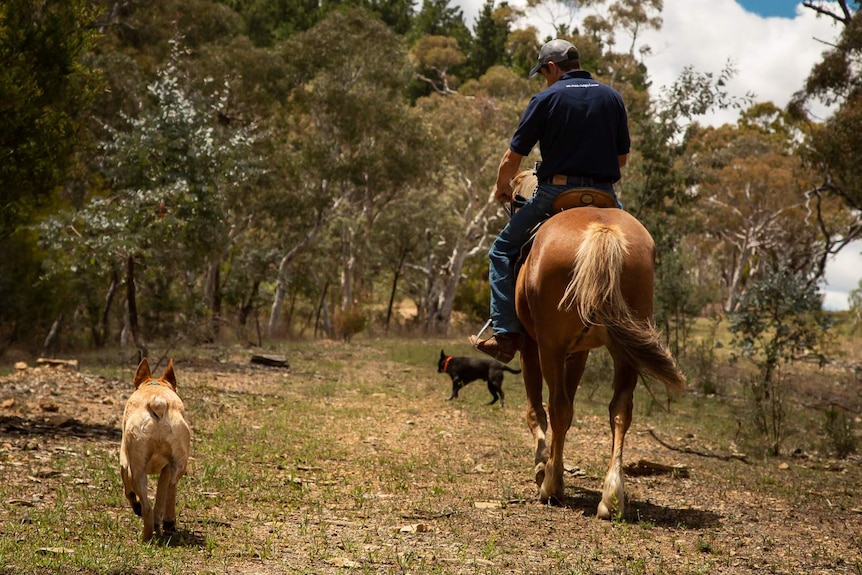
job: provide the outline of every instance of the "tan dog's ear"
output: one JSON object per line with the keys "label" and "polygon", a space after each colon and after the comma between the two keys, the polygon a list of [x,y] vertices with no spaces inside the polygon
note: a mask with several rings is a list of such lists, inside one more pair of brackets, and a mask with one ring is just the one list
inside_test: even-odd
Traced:
{"label": "tan dog's ear", "polygon": [[142,383],[151,379],[151,374],[147,359],[145,356],[141,361],[137,369],[134,379],[134,386],[136,390]]}
{"label": "tan dog's ear", "polygon": [[162,379],[170,383],[173,389],[176,390],[177,384],[173,368],[173,362],[172,358],[171,358],[165,371],[162,377]]}

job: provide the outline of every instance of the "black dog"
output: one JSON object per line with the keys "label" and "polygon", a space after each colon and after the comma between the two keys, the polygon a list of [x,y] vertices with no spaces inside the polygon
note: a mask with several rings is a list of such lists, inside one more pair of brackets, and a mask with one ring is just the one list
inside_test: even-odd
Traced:
{"label": "black dog", "polygon": [[452,380],[452,393],[448,400],[457,399],[459,390],[469,383],[480,379],[486,381],[493,398],[487,405],[495,403],[499,399],[502,407],[504,403],[504,394],[502,386],[505,371],[516,374],[522,371],[512,369],[501,363],[492,359],[448,356],[441,350],[438,366],[438,373],[447,373]]}

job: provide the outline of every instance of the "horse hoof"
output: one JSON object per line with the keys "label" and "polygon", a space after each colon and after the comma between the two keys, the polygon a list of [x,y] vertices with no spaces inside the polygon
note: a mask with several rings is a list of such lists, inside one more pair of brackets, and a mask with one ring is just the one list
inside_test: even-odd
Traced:
{"label": "horse hoof", "polygon": [[597,514],[597,518],[605,520],[611,520],[611,512],[604,503],[605,502],[600,502],[598,507]]}
{"label": "horse hoof", "polygon": [[535,479],[537,486],[541,488],[544,481],[545,475],[545,463],[538,463],[535,467]]}
{"label": "horse hoof", "polygon": [[557,495],[551,495],[546,497],[544,496],[540,496],[541,503],[545,504],[552,507],[564,507],[564,497]]}
{"label": "horse hoof", "polygon": [[564,488],[560,488],[553,493],[549,493],[540,485],[539,493],[540,501],[543,503],[553,506],[562,506],[565,498]]}
{"label": "horse hoof", "polygon": [[622,517],[623,515],[623,510],[613,501],[609,507],[604,501],[601,501],[598,506],[597,513],[597,518],[605,520],[610,520]]}

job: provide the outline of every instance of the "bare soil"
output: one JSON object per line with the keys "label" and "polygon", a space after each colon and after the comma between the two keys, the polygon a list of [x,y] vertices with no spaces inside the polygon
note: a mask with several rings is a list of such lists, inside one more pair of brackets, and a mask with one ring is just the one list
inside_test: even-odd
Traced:
{"label": "bare soil", "polygon": [[[450,380],[435,370],[440,348],[457,344],[433,341],[415,343],[404,356],[374,342],[317,344],[283,349],[292,364],[288,370],[249,365],[245,350],[193,350],[173,359],[194,434],[195,460],[179,487],[180,537],[118,566],[108,558],[84,560],[80,557],[102,537],[108,548],[133,549],[141,525],[124,503],[119,482],[112,486],[123,406],[131,391],[133,364],[116,368],[117,377],[84,362],[81,369],[27,366],[0,378],[0,537],[17,537],[21,550],[35,544],[42,552],[78,554],[76,561],[55,561],[50,569],[0,553],[1,572],[155,572],[169,568],[184,573],[862,573],[862,463],[857,455],[839,461],[813,448],[811,438],[791,435],[785,456],[763,458],[742,454],[728,407],[717,398],[693,397],[674,403],[667,414],[642,391],[626,449],[628,507],[625,516],[609,523],[595,518],[609,448],[604,390],[582,389],[576,401],[576,421],[567,438],[566,500],[558,507],[539,503],[532,473],[531,441],[523,417],[525,403],[518,376],[506,374],[506,407],[484,405],[491,397],[480,381],[466,387],[458,400],[449,402]],[[823,373],[796,397],[803,403],[839,401],[858,409],[860,394],[839,378]],[[104,515],[121,527],[90,535],[48,522],[49,512],[61,499],[69,523]],[[76,469],[88,453],[104,460],[102,473],[91,463]],[[37,533],[12,526],[23,522],[49,525]],[[91,491],[105,490],[104,502],[94,507]],[[227,441],[236,434],[240,449]],[[44,539],[34,544],[27,532]]]}

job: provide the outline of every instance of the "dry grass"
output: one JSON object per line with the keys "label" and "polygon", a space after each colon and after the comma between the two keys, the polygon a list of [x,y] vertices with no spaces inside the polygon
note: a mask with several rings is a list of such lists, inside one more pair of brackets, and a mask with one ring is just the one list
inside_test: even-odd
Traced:
{"label": "dry grass", "polygon": [[[458,340],[388,340],[286,345],[277,350],[292,362],[289,370],[252,367],[247,349],[202,349],[174,351],[176,372],[193,431],[193,461],[189,475],[180,481],[178,533],[173,540],[139,544],[140,523],[123,500],[118,468],[119,422],[135,365],[84,357],[80,373],[38,367],[0,378],[0,573],[413,573],[417,574],[734,573],[862,573],[862,466],[859,459],[829,459],[817,418],[800,399],[785,449],[795,457],[723,459],[753,444],[736,398],[690,394],[665,409],[659,385],[654,399],[641,387],[624,461],[684,465],[689,475],[650,474],[628,477],[629,515],[611,523],[594,519],[608,454],[606,359],[594,357],[576,401],[576,421],[567,441],[567,499],[561,508],[538,504],[531,469],[531,444],[523,416],[525,402],[518,377],[506,374],[506,409],[485,405],[491,396],[479,382],[466,387],[459,400],[448,402],[450,380],[435,370],[439,352],[470,354]],[[853,385],[838,371],[819,371],[805,381],[839,391]],[[649,430],[674,449],[659,444]]]}

